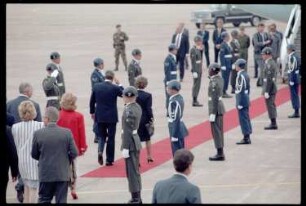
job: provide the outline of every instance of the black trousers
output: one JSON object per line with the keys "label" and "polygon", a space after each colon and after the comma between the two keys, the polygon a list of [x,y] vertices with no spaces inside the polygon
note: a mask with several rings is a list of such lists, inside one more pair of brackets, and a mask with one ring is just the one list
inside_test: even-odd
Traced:
{"label": "black trousers", "polygon": [[105,123],[99,122],[101,123],[98,123],[99,132],[101,137],[99,137],[99,152],[103,153],[105,143],[107,143],[106,148],[106,161],[109,162],[114,162],[115,146],[116,125],[118,123]]}
{"label": "black trousers", "polygon": [[218,63],[218,57],[220,49],[218,49],[215,47],[214,46],[215,59],[215,63]]}
{"label": "black trousers", "polygon": [[68,184],[68,181],[61,181],[57,182],[40,182],[39,185],[39,194],[38,203],[51,203],[53,196],[55,196],[55,200],[57,204],[60,203],[67,203]]}
{"label": "black trousers", "polygon": [[210,64],[209,51],[208,49],[205,49],[205,52],[204,52],[206,60],[206,64],[207,68],[208,68]]}
{"label": "black trousers", "polygon": [[180,75],[180,80],[183,80],[184,79],[185,67],[185,56],[181,56],[177,55],[177,62],[179,67]]}
{"label": "black trousers", "polygon": [[0,183],[0,204],[5,204],[6,202],[6,196],[8,181],[9,180],[8,177],[4,177],[4,174],[1,178]]}

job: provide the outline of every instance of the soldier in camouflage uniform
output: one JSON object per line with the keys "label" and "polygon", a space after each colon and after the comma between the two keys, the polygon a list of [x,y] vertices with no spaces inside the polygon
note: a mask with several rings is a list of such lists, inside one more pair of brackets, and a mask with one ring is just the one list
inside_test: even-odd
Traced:
{"label": "soldier in camouflage uniform", "polygon": [[223,89],[224,80],[223,79],[218,73],[220,72],[221,67],[220,65],[216,63],[212,63],[209,67],[209,76],[210,80],[208,90],[208,102],[209,116],[209,120],[211,124],[211,129],[214,141],[215,147],[217,149],[217,153],[215,156],[209,157],[210,162],[211,161],[221,161],[225,160],[225,158],[223,150],[224,144],[223,119],[223,115],[225,111],[224,105],[222,101]]}
{"label": "soldier in camouflage uniform", "polygon": [[60,65],[61,59],[61,57],[59,53],[57,52],[53,52],[50,54],[50,58],[52,62],[56,67],[55,67],[58,71],[58,75],[55,77],[57,81],[57,84],[60,90],[60,98],[65,92],[65,84],[63,71]]}
{"label": "soldier in camouflage uniform", "polygon": [[202,52],[204,48],[203,49],[202,37],[198,35],[194,38],[195,44],[191,49],[190,52],[191,66],[192,66],[191,70],[193,77],[193,82],[192,93],[193,101],[192,106],[199,107],[204,106],[197,101],[199,100],[197,100],[201,85],[202,73]]}
{"label": "soldier in camouflage uniform", "polygon": [[126,71],[127,69],[127,63],[125,49],[125,41],[128,41],[128,37],[126,33],[121,31],[121,25],[116,25],[116,29],[117,29],[116,33],[113,34],[113,46],[115,50],[115,62],[116,68],[115,66],[115,71],[118,71],[119,61],[119,56],[121,55],[123,63],[124,63],[125,69]]}
{"label": "soldier in camouflage uniform", "polygon": [[264,128],[264,129],[269,130],[273,129],[274,130],[278,129],[276,121],[277,113],[275,102],[275,99],[277,91],[276,79],[277,71],[277,67],[276,62],[272,59],[272,55],[273,51],[270,47],[267,47],[262,50],[261,54],[264,61],[263,76],[263,82],[262,95],[264,95],[265,99],[266,105],[271,123],[269,126]]}
{"label": "soldier in camouflage uniform", "polygon": [[[248,49],[250,46],[250,37],[246,34],[245,34],[244,30],[245,32],[245,28],[244,26],[240,26],[239,31],[240,29],[240,32],[238,37],[239,45],[240,43],[239,57],[243,59],[247,62],[248,60]],[[246,62],[245,71],[247,71],[247,66],[248,66]]]}
{"label": "soldier in camouflage uniform", "polygon": [[59,111],[60,107],[60,93],[61,95],[60,89],[57,83],[56,77],[57,77],[59,72],[58,71],[55,65],[51,63],[49,63],[46,67],[46,69],[48,73],[47,77],[43,80],[42,85],[47,98],[47,103],[46,107],[52,106],[57,108]]}
{"label": "soldier in camouflage uniform", "polygon": [[235,86],[236,82],[237,72],[235,68],[235,63],[238,58],[239,58],[240,50],[240,45],[238,39],[238,32],[237,30],[233,30],[231,33],[232,39],[230,43],[232,54],[232,63],[231,80],[231,85],[232,89],[231,93],[234,94],[235,92]]}
{"label": "soldier in camouflage uniform", "polygon": [[129,189],[132,197],[129,203],[142,203],[141,196],[141,188],[142,190],[141,182],[141,178],[139,169],[140,165],[139,162],[139,158],[141,147],[141,142],[137,132],[141,120],[142,110],[140,106],[136,103],[137,91],[135,87],[129,86],[123,90],[123,98],[125,105],[122,117],[122,143],[121,147],[122,155],[125,160],[126,169],[126,173],[128,181]]}
{"label": "soldier in camouflage uniform", "polygon": [[130,86],[135,86],[135,81],[136,77],[142,74],[142,70],[140,66],[140,62],[142,55],[140,50],[138,49],[134,49],[132,52],[133,59],[132,60],[128,67],[128,78]]}

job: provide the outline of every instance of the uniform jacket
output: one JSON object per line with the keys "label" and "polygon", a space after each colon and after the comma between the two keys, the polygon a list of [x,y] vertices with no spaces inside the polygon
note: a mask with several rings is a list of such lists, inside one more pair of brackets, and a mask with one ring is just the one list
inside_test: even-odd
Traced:
{"label": "uniform jacket", "polygon": [[173,176],[167,179],[159,181],[155,184],[153,191],[152,203],[155,204],[164,203],[189,204],[201,204],[201,196],[200,189],[195,185],[189,182],[187,178],[179,174],[174,174]]}
{"label": "uniform jacket", "polygon": [[220,49],[220,53],[219,57],[220,59],[221,67],[225,66],[227,70],[230,69],[232,69],[232,52],[231,48],[226,42],[222,42]]}
{"label": "uniform jacket", "polygon": [[43,81],[42,83],[44,91],[46,95],[46,97],[57,96],[59,100],[60,98],[60,90],[57,83],[56,82],[56,78],[49,76],[47,76]]}
{"label": "uniform jacket", "polygon": [[60,96],[62,96],[65,92],[65,84],[63,71],[61,67],[60,66],[60,65],[53,63],[51,64],[54,64],[57,69],[58,67],[58,71],[59,73],[57,77],[56,76],[56,81],[58,86],[60,90]]}
{"label": "uniform jacket", "polygon": [[69,181],[70,177],[69,170],[70,161],[74,159],[77,156],[78,152],[73,139],[71,131],[68,129],[57,126],[56,123],[49,123],[46,127],[41,129],[34,132],[34,136],[33,141],[32,150],[31,154],[33,158],[39,161],[39,182],[50,182],[65,181]]}
{"label": "uniform jacket", "polygon": [[197,36],[198,35],[202,36],[202,39],[204,47],[205,52],[207,52],[209,49],[209,43],[208,45],[209,37],[209,31],[205,30],[204,32],[200,30],[197,32]]}
{"label": "uniform jacket", "polygon": [[15,120],[16,123],[21,121],[20,117],[19,116],[18,107],[22,101],[29,101],[33,102],[34,105],[36,110],[37,114],[36,118],[33,120],[38,121],[42,121],[41,113],[39,104],[34,101],[30,99],[26,96],[25,95],[21,95],[16,98],[7,102],[6,109],[7,107],[7,112],[14,116]]}
{"label": "uniform jacket", "polygon": [[288,78],[289,82],[294,82],[295,84],[299,84],[300,82],[300,74],[301,60],[297,54],[295,53],[297,52],[293,52],[287,57],[289,58],[288,65]]}
{"label": "uniform jacket", "polygon": [[104,81],[106,82],[99,83],[94,86],[91,96],[90,101],[90,114],[95,114],[95,116],[96,122],[113,123],[119,122],[118,121],[117,96],[118,97],[122,97],[122,95],[123,87],[121,86],[116,85],[109,81]]}
{"label": "uniform jacket", "polygon": [[67,110],[62,109],[59,114],[59,119],[57,123],[58,126],[66,128],[71,130],[77,149],[78,147],[79,154],[80,156],[81,149],[87,149],[86,137],[85,128],[85,124],[83,115],[77,111]]}
{"label": "uniform jacket", "polygon": [[128,68],[128,74],[129,82],[130,86],[135,86],[135,81],[136,77],[142,74],[142,70],[138,62],[133,59],[129,65]]}
{"label": "uniform jacket", "polygon": [[235,91],[236,97],[236,106],[240,105],[241,106],[245,108],[245,107],[249,107],[249,102],[250,102],[249,98],[250,90],[250,80],[248,75],[246,71],[242,70],[237,73],[236,82],[236,87]]}
{"label": "uniform jacket", "polygon": [[270,95],[276,94],[277,90],[276,80],[277,70],[277,66],[275,62],[271,57],[270,59],[266,60],[264,65],[263,74],[263,80],[262,95],[267,92]]}
{"label": "uniform jacket", "polygon": [[243,50],[247,50],[249,48],[250,44],[250,37],[248,35],[244,34],[243,36],[239,35],[238,40],[240,45],[240,49]]}
{"label": "uniform jacket", "polygon": [[105,78],[99,70],[98,68],[95,68],[91,75],[91,86],[93,90],[94,85],[98,83],[106,81],[105,80]]}
{"label": "uniform jacket", "polygon": [[141,147],[141,143],[137,130],[139,126],[142,114],[142,110],[140,106],[135,102],[136,103],[131,103],[125,106],[122,116],[122,137],[121,135],[122,141],[121,150],[123,149],[127,149],[130,151],[140,151]]}
{"label": "uniform jacket", "polygon": [[224,105],[222,100],[223,90],[223,85],[224,83],[222,77],[219,75],[214,75],[216,76],[212,76],[210,79],[208,90],[208,104],[209,114],[222,115],[226,112],[225,111]]}
{"label": "uniform jacket", "polygon": [[129,41],[127,40],[129,39],[126,33],[121,31],[122,32],[117,32],[113,34],[113,47],[116,49],[124,49],[125,47],[125,41]]}
{"label": "uniform jacket", "polygon": [[271,40],[269,37],[269,36],[267,32],[263,32],[264,38],[264,40],[262,37],[260,33],[258,32],[253,35],[252,41],[254,48],[254,54],[258,55],[262,55],[261,54],[262,49],[270,45],[271,44],[267,45],[264,45],[264,41],[266,41],[270,39]]}
{"label": "uniform jacket", "polygon": [[190,53],[191,67],[192,65],[191,70],[191,72],[195,72],[199,74],[202,74],[202,55],[201,50],[197,49],[195,45],[194,47],[191,48]]}
{"label": "uniform jacket", "polygon": [[276,33],[270,35],[270,40],[271,38],[272,42],[270,47],[272,48],[272,54],[273,58],[278,58],[280,56],[281,42],[282,41],[280,36]]}
{"label": "uniform jacket", "polygon": [[223,41],[221,37],[221,33],[225,31],[227,31],[223,28],[222,28],[220,33],[218,35],[218,30],[217,29],[218,28],[214,29],[213,34],[213,41],[214,45],[219,44],[221,44]]}
{"label": "uniform jacket", "polygon": [[169,100],[168,111],[169,116],[168,119],[168,125],[169,129],[170,137],[173,137],[181,139],[185,138],[188,134],[188,131],[183,121],[182,121],[184,109],[184,102],[183,97],[179,94],[174,95],[170,96]]}
{"label": "uniform jacket", "polygon": [[176,59],[174,59],[174,57],[170,54],[169,53],[164,62],[164,73],[165,75],[164,82],[166,86],[167,82],[171,81],[172,80],[176,80],[177,78],[177,68]]}
{"label": "uniform jacket", "polygon": [[230,45],[232,53],[232,64],[234,64],[239,57],[240,45],[238,40],[234,39],[230,42]]}
{"label": "uniform jacket", "polygon": [[[178,57],[185,57],[188,52],[189,54],[189,49],[190,45],[189,44],[189,40],[188,36],[184,33],[182,33],[181,40],[177,54]],[[177,34],[174,34],[172,38],[172,43],[176,44],[176,38]]]}

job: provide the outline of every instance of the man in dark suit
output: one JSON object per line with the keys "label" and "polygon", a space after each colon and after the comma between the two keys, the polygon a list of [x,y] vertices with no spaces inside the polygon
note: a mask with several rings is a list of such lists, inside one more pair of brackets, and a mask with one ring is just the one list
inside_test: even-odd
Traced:
{"label": "man in dark suit", "polygon": [[[103,152],[105,143],[107,140],[106,153],[106,166],[112,166],[114,161],[115,140],[116,130],[116,125],[118,120],[117,97],[122,97],[123,87],[115,77],[114,72],[109,70],[105,72],[105,82],[99,83],[94,86],[91,96],[90,101],[90,113],[92,117],[98,124],[99,134],[103,137],[99,139],[98,158],[99,165],[103,165]],[[114,80],[116,84],[112,84]]]}
{"label": "man in dark suit", "polygon": [[179,64],[180,76],[180,81],[183,81],[184,75],[184,70],[186,55],[188,55],[189,51],[189,39],[185,31],[185,34],[182,25],[180,24],[177,29],[175,34],[173,35],[172,39],[172,43],[175,44],[178,49],[176,57],[177,57],[177,63]]}
{"label": "man in dark suit", "polygon": [[201,204],[201,195],[200,190],[197,186],[193,184],[188,181],[187,176],[191,174],[192,168],[192,164],[194,159],[194,155],[189,151],[185,149],[180,149],[175,152],[173,162],[176,173],[171,177],[167,179],[157,182],[153,190],[153,195],[152,202],[153,204],[166,203],[189,204]]}
{"label": "man in dark suit", "polygon": [[50,204],[54,195],[56,203],[67,203],[68,182],[70,178],[69,166],[71,161],[77,157],[78,151],[73,138],[72,132],[68,129],[57,126],[56,122],[58,121],[59,113],[56,107],[46,107],[44,118],[45,127],[34,132],[31,155],[34,159],[38,160],[39,168],[39,198],[38,203],[48,203]]}
{"label": "man in dark suit", "polygon": [[197,33],[197,35],[202,36],[202,40],[204,48],[204,52],[206,60],[206,66],[208,67],[210,65],[209,52],[209,43],[208,45],[209,37],[209,30],[208,32],[205,28],[206,24],[204,23],[201,24],[201,28]]}
{"label": "man in dark suit", "polygon": [[222,18],[218,18],[216,23],[217,25],[216,29],[213,32],[213,39],[215,55],[215,63],[219,62],[218,61],[218,57],[221,45],[221,44],[223,41],[223,39],[221,37],[221,33],[226,31],[223,27],[223,23],[224,23]]}
{"label": "man in dark suit", "polygon": [[10,127],[12,127],[13,124],[15,124],[15,119],[13,115],[8,112],[7,111],[6,120],[6,125]]}

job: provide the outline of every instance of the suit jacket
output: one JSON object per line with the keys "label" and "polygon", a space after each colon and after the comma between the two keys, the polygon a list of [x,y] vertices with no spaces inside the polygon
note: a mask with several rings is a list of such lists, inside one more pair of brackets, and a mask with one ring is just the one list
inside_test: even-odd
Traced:
{"label": "suit jacket", "polygon": [[246,71],[242,70],[237,73],[236,82],[236,87],[235,91],[236,97],[236,105],[238,108],[238,105],[245,107],[249,107],[250,99],[249,101],[250,87],[250,79]]}
{"label": "suit jacket", "polygon": [[56,123],[49,123],[46,127],[41,129],[34,132],[34,136],[33,141],[32,150],[31,154],[33,158],[39,161],[38,165],[39,171],[39,182],[50,182],[65,181],[69,181],[70,178],[69,169],[70,162],[78,155],[78,151],[74,142],[71,131],[68,129],[57,126]]}
{"label": "suit jacket", "polygon": [[183,176],[179,174],[176,174],[171,177],[167,179],[163,180],[160,181],[156,183],[154,188],[153,191],[152,203],[154,204],[165,203],[188,204],[200,204],[201,202],[201,196],[200,189],[195,185],[189,182],[186,177]]}
{"label": "suit jacket", "polygon": [[121,86],[116,85],[109,81],[104,81],[106,82],[98,83],[96,84],[93,89],[90,100],[90,114],[95,114],[95,118],[98,123],[102,122],[107,123],[114,123],[118,122],[117,96],[118,97],[122,97],[123,87]]}
{"label": "suit jacket", "polygon": [[12,125],[16,123],[15,120],[14,116],[8,112],[7,111],[6,120],[6,125],[10,127],[12,127]]}
{"label": "suit jacket", "polygon": [[219,57],[220,59],[221,67],[225,66],[227,70],[230,69],[231,71],[232,67],[232,50],[230,46],[225,42],[222,42],[220,49],[220,53]]}
{"label": "suit jacket", "polygon": [[267,45],[264,45],[264,41],[266,41],[270,39],[271,40],[269,37],[268,33],[266,32],[263,33],[264,38],[263,39],[259,32],[258,32],[254,34],[252,39],[252,43],[254,47],[254,53],[255,55],[259,55],[260,57],[262,49],[270,45],[271,44]]}
{"label": "suit jacket", "polygon": [[297,52],[292,52],[294,53],[289,54],[288,59],[289,57],[288,66],[288,78],[289,82],[294,82],[294,84],[299,84],[300,82],[300,74],[301,60],[297,54],[295,53]]}
{"label": "suit jacket", "polygon": [[93,90],[94,85],[98,83],[106,81],[105,80],[105,78],[99,70],[100,69],[95,68],[91,75],[91,85]]}
{"label": "suit jacket", "polygon": [[197,32],[197,36],[198,35],[202,36],[203,40],[203,43],[205,52],[209,51],[209,43],[208,45],[209,37],[209,31],[205,30],[204,32],[200,30]]}
{"label": "suit jacket", "polygon": [[[177,54],[177,56],[183,58],[181,57],[185,57],[188,52],[189,54],[189,49],[190,45],[189,44],[189,40],[188,36],[184,33],[182,33],[180,46],[179,47]],[[172,43],[175,44],[176,42],[176,38],[177,34],[174,34],[172,38]]]}
{"label": "suit jacket", "polygon": [[164,62],[164,73],[165,75],[164,82],[166,86],[168,82],[172,80],[176,80],[177,78],[177,68],[176,59],[174,59],[174,57],[170,54],[169,53]]}
{"label": "suit jacket", "polygon": [[277,74],[277,66],[275,62],[271,57],[270,59],[266,60],[264,65],[263,74],[263,80],[262,95],[267,92],[270,95],[276,94],[277,92],[276,78]]}
{"label": "suit jacket", "polygon": [[34,104],[37,114],[36,118],[33,120],[41,122],[42,120],[40,108],[39,104],[32,100],[26,96],[25,95],[21,95],[16,98],[8,102],[7,103],[7,112],[14,116],[16,124],[17,123],[21,121],[21,120],[19,116],[18,107],[22,101],[26,101],[30,100]]}
{"label": "suit jacket", "polygon": [[86,138],[85,128],[84,117],[81,113],[77,112],[78,111],[66,110],[62,109],[59,114],[59,119],[57,123],[58,126],[70,129],[73,135],[74,140],[79,152],[79,156],[82,149],[86,150],[87,149]]}
{"label": "suit jacket", "polygon": [[212,114],[218,115],[216,114],[222,115],[226,112],[225,111],[224,105],[222,100],[223,88],[224,81],[220,75],[216,75],[210,78],[210,80],[208,90],[208,103],[209,115]]}
{"label": "suit jacket", "polygon": [[215,30],[214,28],[213,35],[213,41],[214,45],[219,44],[221,44],[223,41],[221,37],[221,33],[225,31],[227,31],[223,28],[222,28],[220,33],[219,34],[218,36],[218,32],[217,27]]}

